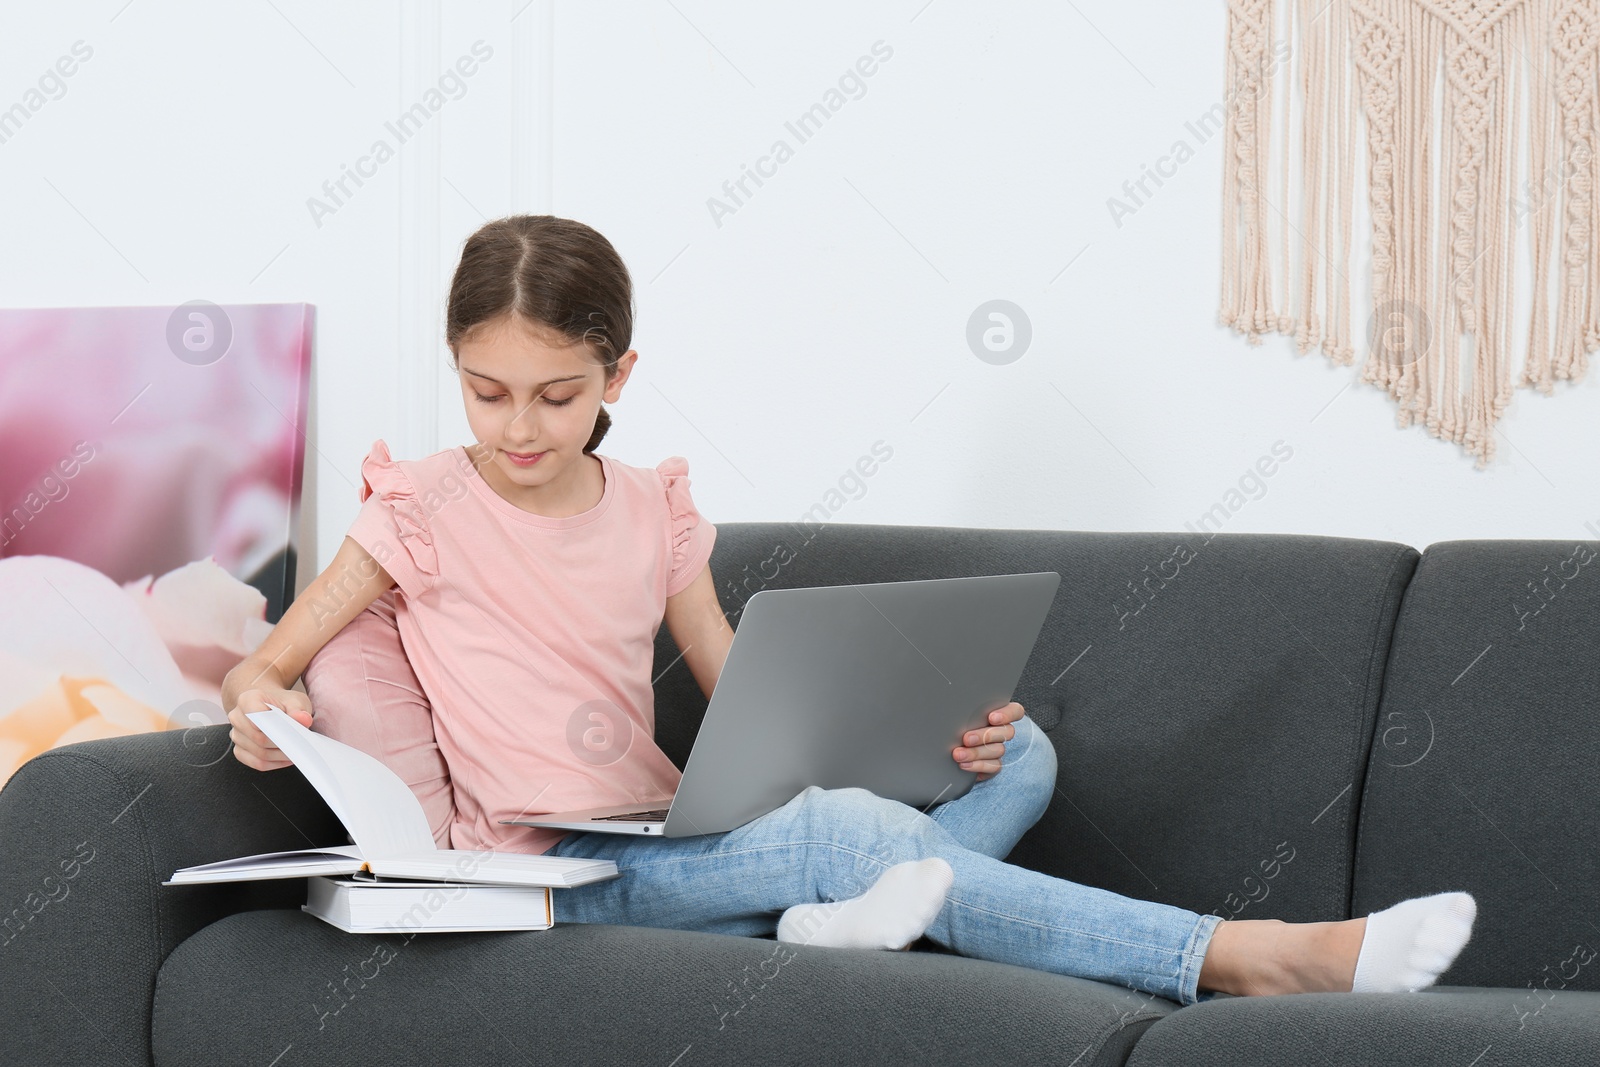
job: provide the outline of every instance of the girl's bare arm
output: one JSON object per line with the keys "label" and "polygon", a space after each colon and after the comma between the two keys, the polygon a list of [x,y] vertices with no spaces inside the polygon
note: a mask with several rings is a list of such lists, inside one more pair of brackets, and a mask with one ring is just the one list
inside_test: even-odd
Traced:
{"label": "girl's bare arm", "polygon": [[221,689],[221,700],[233,728],[230,734],[236,758],[245,765],[264,772],[291,765],[278,748],[247,718],[249,712],[265,710],[268,702],[276,705],[309,728],[313,712],[306,694],[291,689],[307,665],[328,640],[394,584],[392,577],[357,543],[347,536],[327,568],[303,590],[258,648],[228,672]]}
{"label": "girl's bare arm", "polygon": [[666,601],[664,621],[699,687],[709,701],[732,643],[734,633],[721,609],[709,564],[689,585]]}

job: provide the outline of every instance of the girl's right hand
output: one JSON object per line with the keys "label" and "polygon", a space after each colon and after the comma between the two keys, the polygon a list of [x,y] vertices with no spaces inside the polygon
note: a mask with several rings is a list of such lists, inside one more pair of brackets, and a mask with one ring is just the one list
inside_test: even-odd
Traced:
{"label": "girl's right hand", "polygon": [[262,771],[281,769],[293,764],[248,717],[249,713],[268,710],[267,705],[272,703],[307,728],[311,728],[313,716],[309,697],[300,691],[272,688],[258,688],[241,691],[235,707],[228,712],[228,718],[233,727],[229,734],[235,757],[246,766]]}

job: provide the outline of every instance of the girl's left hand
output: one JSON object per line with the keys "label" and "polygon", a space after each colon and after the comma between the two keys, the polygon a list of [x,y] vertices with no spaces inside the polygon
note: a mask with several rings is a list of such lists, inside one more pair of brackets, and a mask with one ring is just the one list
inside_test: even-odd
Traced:
{"label": "girl's left hand", "polygon": [[1025,712],[1022,705],[1014,701],[1004,707],[990,712],[987,719],[991,725],[969,731],[963,737],[964,746],[952,749],[952,756],[963,769],[977,771],[977,781],[982,781],[997,774],[1000,770],[1006,742],[1014,738],[1016,731],[1011,724],[1024,716]]}

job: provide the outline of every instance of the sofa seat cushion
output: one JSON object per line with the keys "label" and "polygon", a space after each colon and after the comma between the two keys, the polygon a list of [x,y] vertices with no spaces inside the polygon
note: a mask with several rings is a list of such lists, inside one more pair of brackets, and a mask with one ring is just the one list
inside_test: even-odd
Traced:
{"label": "sofa seat cushion", "polygon": [[1281,1067],[1285,1064],[1337,1064],[1341,1067],[1390,1067],[1394,1064],[1487,1067],[1491,1064],[1539,1064],[1543,1067],[1591,1067],[1600,1061],[1600,993],[1546,989],[1542,999],[1529,989],[1435,986],[1412,994],[1304,994],[1262,997],[1223,997],[1182,1008],[1148,1028],[1128,1060],[1129,1067]]}
{"label": "sofa seat cushion", "polygon": [[1138,1035],[1178,1005],[1116,986],[940,953],[876,951],[794,946],[772,940],[663,929],[568,923],[540,932],[350,935],[298,910],[242,911],[192,934],[165,960],[158,977],[152,1017],[153,1060],[160,1067],[225,1063],[365,1063],[437,1065],[518,1063],[807,1064],[842,1062],[948,1064],[1002,1063],[1123,1064]]}

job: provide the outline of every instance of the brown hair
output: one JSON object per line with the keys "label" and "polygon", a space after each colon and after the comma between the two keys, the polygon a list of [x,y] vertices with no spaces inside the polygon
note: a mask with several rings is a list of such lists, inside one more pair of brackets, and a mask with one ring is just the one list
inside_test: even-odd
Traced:
{"label": "brown hair", "polygon": [[[571,344],[588,345],[605,369],[607,383],[615,376],[617,360],[630,349],[633,315],[631,278],[619,254],[604,236],[581,222],[548,215],[515,215],[488,222],[466,240],[450,289],[445,337],[452,354],[451,369],[457,369],[457,345],[477,327],[511,313],[531,326],[553,332]],[[584,453],[593,452],[610,428],[611,417],[602,405]]]}

